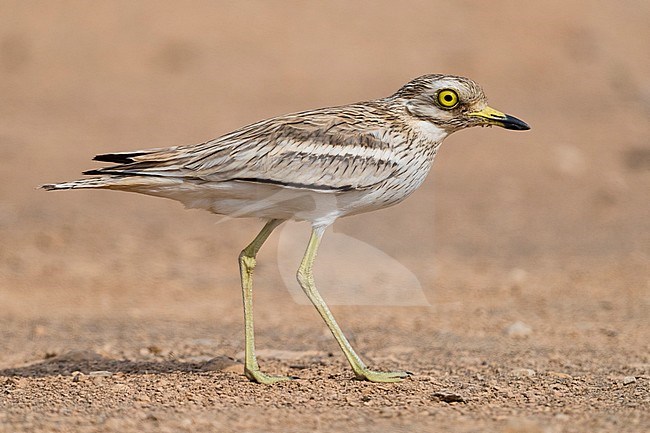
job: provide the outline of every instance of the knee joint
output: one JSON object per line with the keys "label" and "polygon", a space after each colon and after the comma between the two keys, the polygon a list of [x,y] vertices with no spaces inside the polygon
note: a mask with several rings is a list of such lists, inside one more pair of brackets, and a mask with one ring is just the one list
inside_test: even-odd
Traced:
{"label": "knee joint", "polygon": [[302,268],[301,267],[298,271],[296,276],[298,281],[302,288],[303,287],[308,287],[313,285],[314,283],[313,273],[312,272]]}
{"label": "knee joint", "polygon": [[242,251],[239,256],[239,262],[241,267],[249,271],[251,271],[255,268],[256,264],[256,260],[254,256],[247,255],[246,251]]}

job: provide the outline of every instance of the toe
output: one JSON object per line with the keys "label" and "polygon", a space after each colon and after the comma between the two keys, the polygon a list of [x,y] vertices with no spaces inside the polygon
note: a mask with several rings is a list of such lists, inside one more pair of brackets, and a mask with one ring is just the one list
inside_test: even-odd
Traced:
{"label": "toe", "polygon": [[268,385],[283,381],[292,380],[293,378],[285,376],[279,376],[269,375],[264,373],[259,370],[245,370],[245,376],[250,380],[257,383],[264,384]]}

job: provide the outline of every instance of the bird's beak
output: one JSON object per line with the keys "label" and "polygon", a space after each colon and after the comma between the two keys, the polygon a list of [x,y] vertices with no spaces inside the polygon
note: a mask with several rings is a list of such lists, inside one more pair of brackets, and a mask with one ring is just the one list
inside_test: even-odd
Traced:
{"label": "bird's beak", "polygon": [[503,113],[488,106],[487,106],[481,110],[469,113],[468,115],[481,118],[482,123],[486,125],[494,125],[513,130],[529,130],[530,126],[523,121],[515,117]]}

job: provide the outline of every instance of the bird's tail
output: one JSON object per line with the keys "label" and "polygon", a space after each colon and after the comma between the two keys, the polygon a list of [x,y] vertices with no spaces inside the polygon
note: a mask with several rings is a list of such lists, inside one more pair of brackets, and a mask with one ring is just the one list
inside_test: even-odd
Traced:
{"label": "bird's tail", "polygon": [[160,179],[147,176],[126,176],[117,175],[113,176],[105,176],[82,179],[59,183],[41,185],[39,188],[49,191],[56,190],[79,189],[95,188],[96,189],[116,189],[120,190],[129,189],[134,189],[139,187],[151,186],[155,184],[168,183],[170,181],[164,182]]}

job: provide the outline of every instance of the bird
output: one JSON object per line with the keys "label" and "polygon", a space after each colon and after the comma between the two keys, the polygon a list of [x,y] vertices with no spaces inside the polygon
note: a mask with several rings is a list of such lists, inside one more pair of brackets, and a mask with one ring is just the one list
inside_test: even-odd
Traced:
{"label": "bird", "polygon": [[265,222],[260,232],[238,255],[243,300],[245,341],[244,374],[252,382],[270,384],[291,378],[264,373],[260,368],[255,351],[253,311],[253,272],[259,250],[274,230],[287,220],[311,222],[311,233],[296,275],[299,284],[330,330],[350,365],[356,379],[374,382],[397,382],[411,374],[403,371],[390,372],[371,370],[352,347],[316,287],[313,268],[318,249],[327,227],[339,218],[385,208],[403,201],[423,183],[443,140],[452,133],[473,126],[496,126],[511,130],[527,130],[531,127],[520,119],[491,108],[481,87],[471,79],[453,75],[429,74],[411,80],[390,96],[363,102],[298,112],[262,120],[203,143],[96,155],[93,160],[113,164],[82,173],[92,177],[66,182],[41,185],[45,191],[94,188],[133,192],[177,200],[189,208],[199,208],[217,214],[233,217],[255,217]]}

